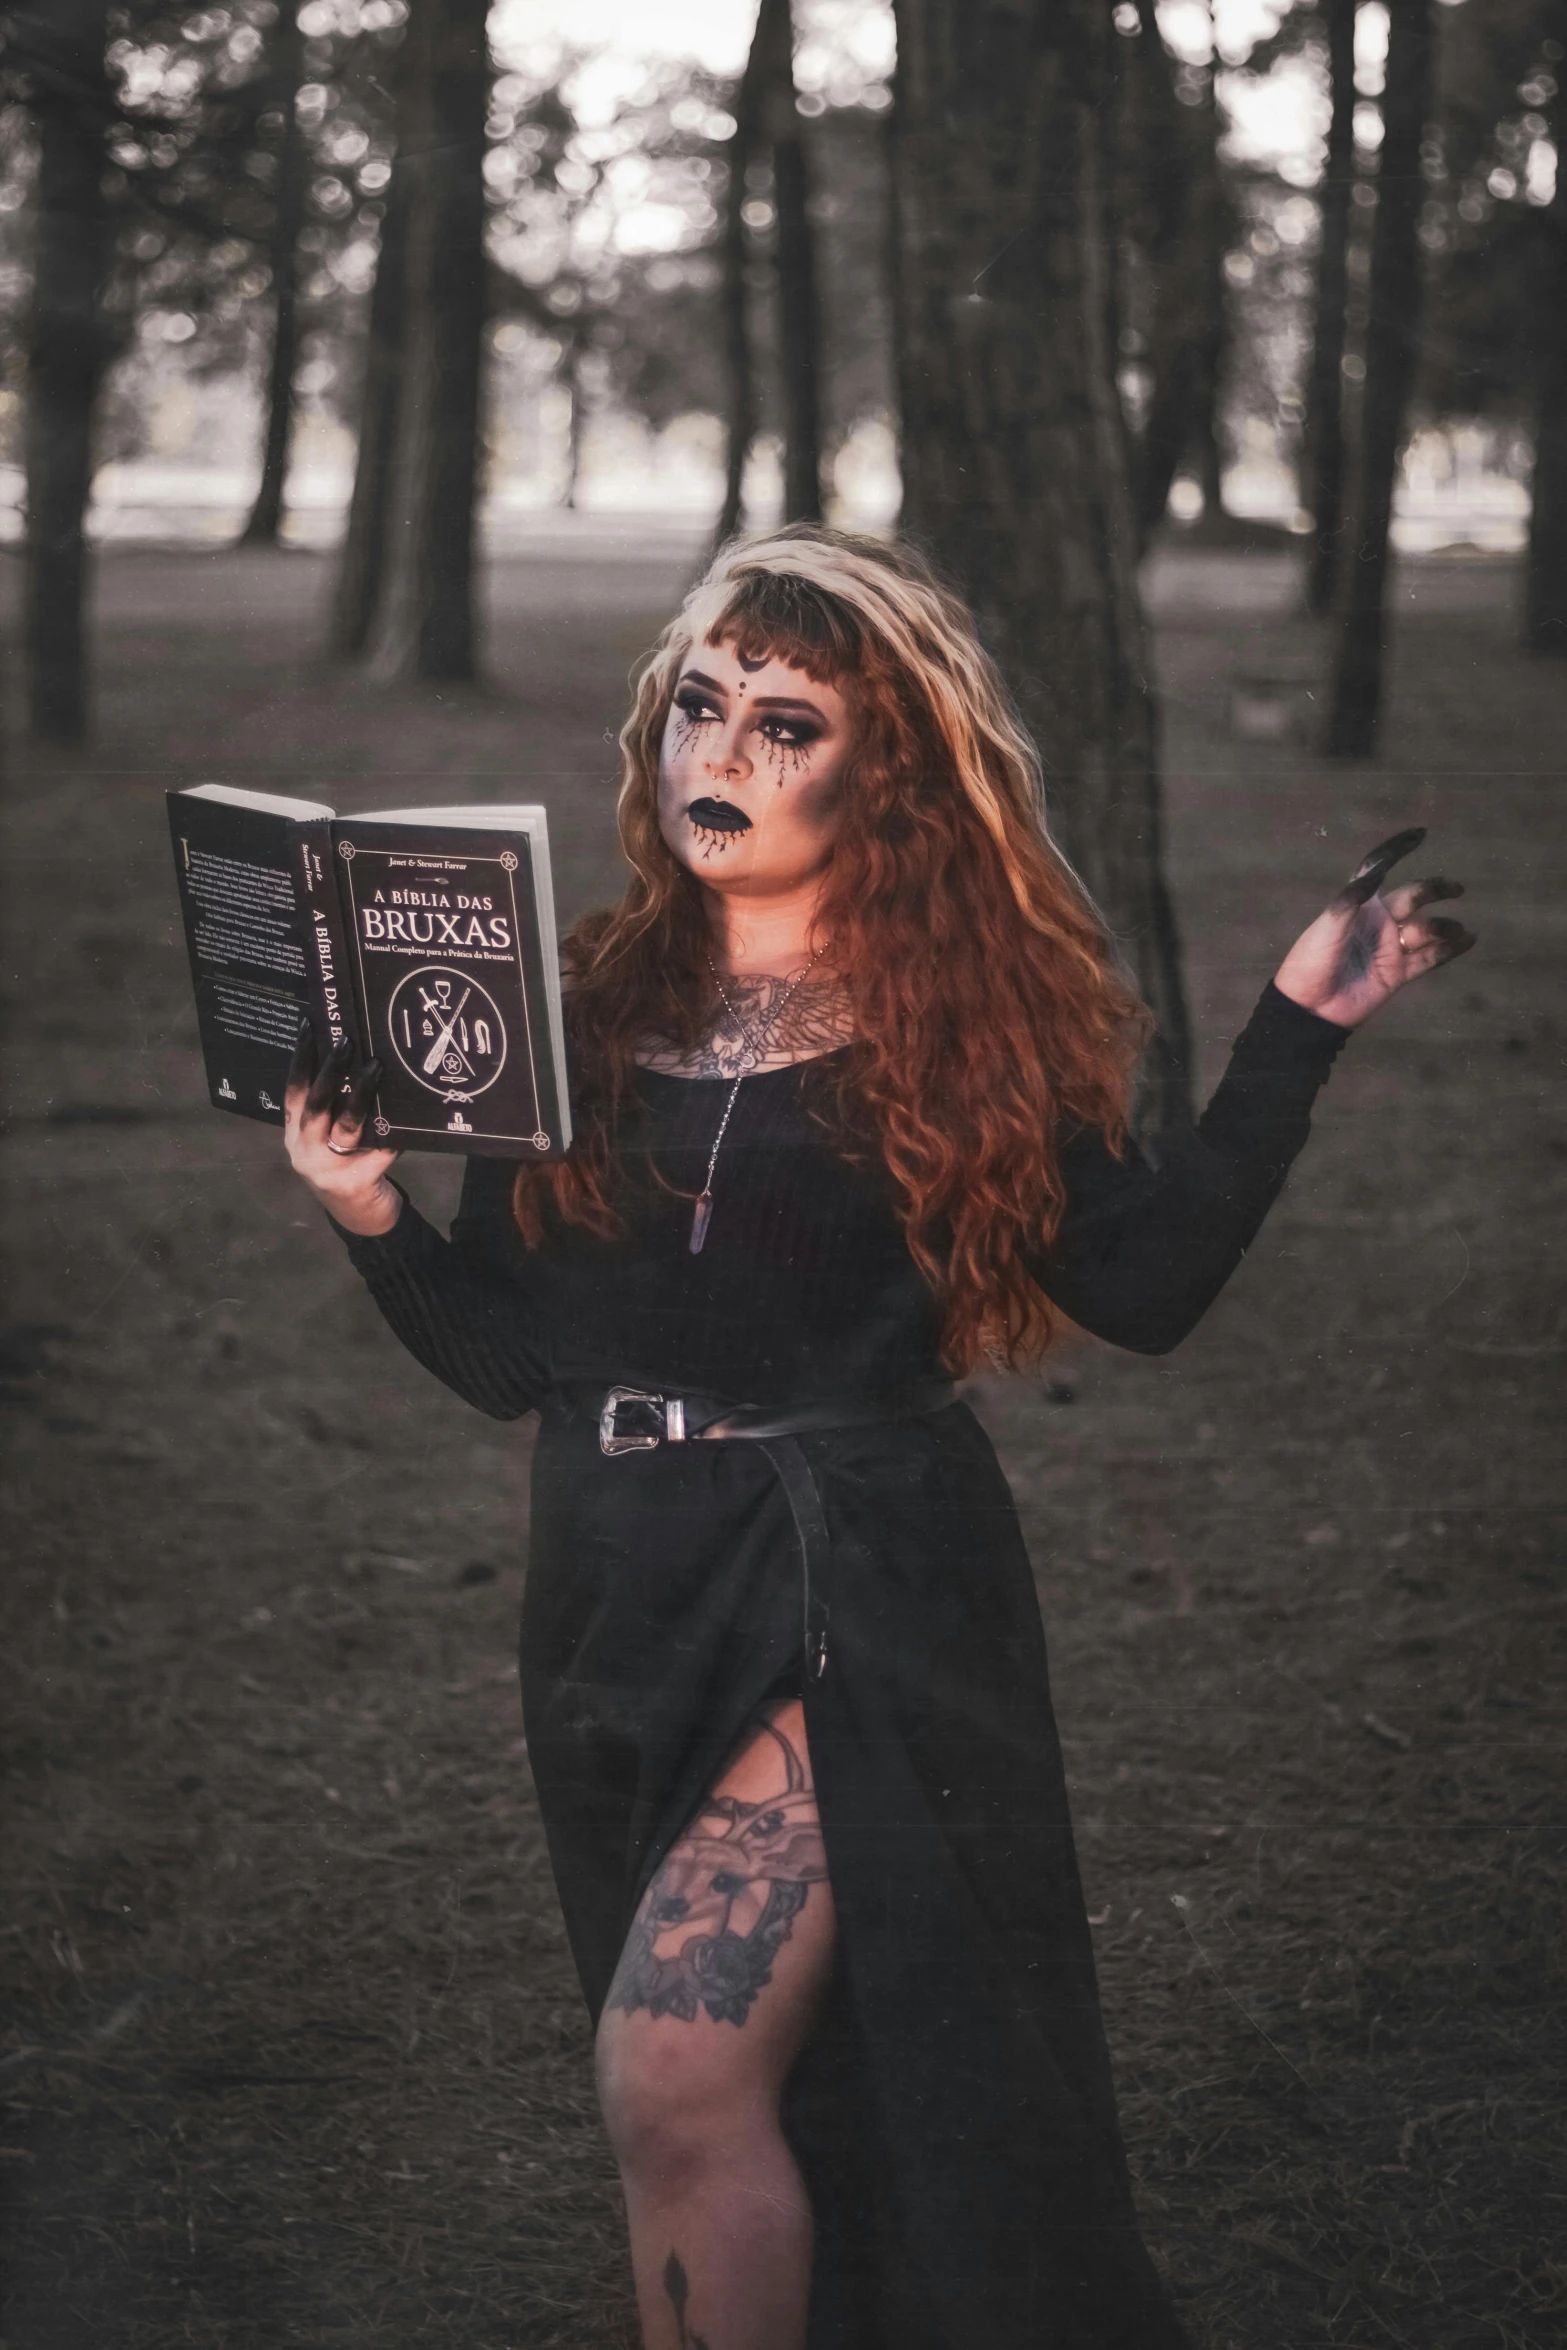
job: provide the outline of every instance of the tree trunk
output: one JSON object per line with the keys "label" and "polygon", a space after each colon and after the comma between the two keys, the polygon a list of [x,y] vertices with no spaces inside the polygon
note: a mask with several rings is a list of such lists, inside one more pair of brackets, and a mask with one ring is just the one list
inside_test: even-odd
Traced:
{"label": "tree trunk", "polygon": [[779,337],[784,417],[785,516],[789,521],[821,519],[821,437],[820,412],[821,339],[813,228],[809,215],[810,188],[809,163],[797,104],[793,65],[793,27],[790,0],[762,0],[754,43],[762,53],[765,128],[773,159],[776,218],[776,266],[779,301]]}
{"label": "tree trunk", "polygon": [[1215,86],[1219,57],[1216,40],[1203,103],[1191,118],[1196,138],[1192,216],[1193,330],[1197,359],[1189,441],[1207,516],[1223,514],[1221,410],[1229,337],[1229,309],[1223,261],[1231,232],[1231,212],[1218,154],[1222,126]]}
{"label": "tree trunk", "polygon": [[298,27],[296,6],[287,0],[279,16],[274,71],[284,120],[277,160],[269,259],[274,298],[274,323],[266,383],[266,419],[261,480],[243,536],[243,543],[277,544],[282,519],[294,407],[294,385],[298,340],[298,241],[304,218],[307,157],[297,101],[303,74],[303,41]]}
{"label": "tree trunk", "polygon": [[1111,69],[1109,15],[1089,0],[897,0],[896,140],[905,519],[962,586],[1043,756],[1054,832],[1106,914],[1160,1026],[1145,1115],[1156,1127],[1188,1116],[1188,1033],[1174,915],[1162,871],[1155,709],[1135,569],[1138,531],[1109,330],[1111,248],[1104,152]]}
{"label": "tree trunk", "polygon": [[748,300],[748,236],[743,214],[747,196],[747,173],[758,147],[765,45],[760,19],[734,99],[736,128],[728,144],[726,159],[727,182],[723,223],[721,304],[727,378],[726,475],[724,498],[714,533],[715,549],[740,529],[743,512],[744,473],[757,426],[757,392]]}
{"label": "tree trunk", "polygon": [[1337,644],[1327,748],[1332,756],[1369,757],[1374,749],[1381,696],[1389,533],[1400,448],[1417,358],[1423,288],[1418,228],[1424,191],[1420,150],[1431,101],[1434,54],[1433,0],[1389,0],[1390,25],[1375,217],[1372,238],[1366,360],[1349,560],[1342,565],[1332,616]]}
{"label": "tree trunk", "polygon": [[1211,350],[1202,377],[1202,388],[1194,406],[1192,453],[1205,514],[1215,515],[1223,513],[1223,460],[1218,434],[1218,405],[1222,381],[1220,352]]}
{"label": "tree trunk", "polygon": [[399,77],[399,156],[407,174],[402,373],[388,499],[383,579],[370,634],[371,657],[379,675],[455,679],[473,676],[476,658],[473,571],[483,333],[487,309],[482,168],[490,70],[486,37],[487,0],[412,0]]}
{"label": "tree trunk", "polygon": [[1134,67],[1150,84],[1153,126],[1151,152],[1140,161],[1150,211],[1158,224],[1148,258],[1155,285],[1149,356],[1154,388],[1139,454],[1136,485],[1140,534],[1143,542],[1164,518],[1173,481],[1184,457],[1195,456],[1206,509],[1221,510],[1222,490],[1217,415],[1228,326],[1223,271],[1227,209],[1217,153],[1219,124],[1211,77],[1206,102],[1200,110],[1188,110],[1177,100],[1171,60],[1159,31],[1153,0],[1138,0],[1142,30]]}
{"label": "tree trunk", "polygon": [[1151,383],[1149,401],[1140,441],[1135,485],[1141,538],[1145,539],[1165,516],[1170,490],[1184,449],[1191,399],[1192,345],[1188,335],[1182,262],[1187,241],[1189,187],[1185,146],[1170,57],[1159,30],[1153,0],[1138,0],[1140,39],[1121,60],[1128,93],[1125,167],[1134,183],[1152,299],[1147,352]]}
{"label": "tree trunk", "polygon": [[380,598],[403,365],[409,172],[401,159],[394,159],[382,222],[376,272],[369,307],[354,484],[335,586],[331,633],[333,653],[350,659],[364,652]]}
{"label": "tree trunk", "polygon": [[566,476],[561,499],[562,507],[575,511],[580,481],[583,433],[583,394],[581,378],[582,340],[579,334],[568,335],[561,373],[568,398]]}
{"label": "tree trunk", "polygon": [[32,732],[45,740],[80,741],[87,731],[88,688],[85,610],[88,582],[85,518],[92,478],[94,416],[113,340],[101,306],[112,255],[104,140],[112,102],[105,61],[109,0],[53,0],[49,17],[27,26],[26,61],[34,87],[30,102],[39,138],[38,219],[26,394],[27,568],[25,628]]}
{"label": "tree trunk", "polygon": [[1307,595],[1310,612],[1320,617],[1331,609],[1342,533],[1345,456],[1342,372],[1348,292],[1348,260],[1355,174],[1354,137],[1354,41],[1357,0],[1326,0],[1331,115],[1320,204],[1320,234],[1314,338],[1307,390],[1307,498],[1315,532],[1308,570]]}
{"label": "tree trunk", "polygon": [[[1559,91],[1553,103],[1553,130],[1558,162],[1554,197],[1540,224],[1546,247],[1541,325],[1541,371],[1537,402],[1531,513],[1525,579],[1525,646],[1532,651],[1567,657],[1567,159],[1562,158],[1567,108]],[[1552,11],[1552,30],[1567,44],[1567,7],[1559,5]],[[1558,53],[1554,68],[1558,83],[1566,69]]]}

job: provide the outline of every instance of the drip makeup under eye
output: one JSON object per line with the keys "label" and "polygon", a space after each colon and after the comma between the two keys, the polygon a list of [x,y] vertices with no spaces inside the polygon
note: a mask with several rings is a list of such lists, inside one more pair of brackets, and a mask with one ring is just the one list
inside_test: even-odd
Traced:
{"label": "drip makeup under eye", "polygon": [[768,765],[773,768],[781,785],[786,773],[797,773],[807,765],[812,748],[820,738],[820,730],[800,721],[780,717],[764,719],[758,729],[765,746]]}
{"label": "drip makeup under eye", "polygon": [[672,715],[677,744],[681,750],[688,749],[699,728],[718,721],[720,713],[705,694],[692,687],[683,687],[675,695]]}
{"label": "drip makeup under eye", "polygon": [[[758,712],[754,724],[764,758],[781,784],[787,773],[798,773],[807,763],[813,747],[820,741],[825,730],[805,714]],[[713,698],[698,686],[688,683],[678,688],[673,698],[671,714],[675,748],[681,755],[690,751],[700,728],[721,722],[723,713]]]}

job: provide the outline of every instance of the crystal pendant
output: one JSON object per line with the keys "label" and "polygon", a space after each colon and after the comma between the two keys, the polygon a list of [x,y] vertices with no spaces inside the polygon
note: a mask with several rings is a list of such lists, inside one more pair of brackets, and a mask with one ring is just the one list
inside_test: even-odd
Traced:
{"label": "crystal pendant", "polygon": [[688,1251],[693,1254],[700,1253],[704,1244],[712,1214],[713,1198],[710,1190],[704,1190],[695,1203]]}

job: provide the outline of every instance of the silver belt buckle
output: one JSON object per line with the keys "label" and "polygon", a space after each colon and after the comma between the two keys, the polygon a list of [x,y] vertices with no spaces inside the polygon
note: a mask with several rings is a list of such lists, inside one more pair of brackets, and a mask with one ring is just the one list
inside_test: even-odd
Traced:
{"label": "silver belt buckle", "polygon": [[[679,1442],[685,1441],[684,1400],[625,1387],[613,1387],[608,1391],[600,1414],[599,1437],[601,1452],[608,1457],[635,1450],[653,1449],[663,1440]],[[662,1433],[626,1435],[617,1434],[616,1423],[619,1406],[625,1403],[641,1403],[652,1407],[662,1416]]]}

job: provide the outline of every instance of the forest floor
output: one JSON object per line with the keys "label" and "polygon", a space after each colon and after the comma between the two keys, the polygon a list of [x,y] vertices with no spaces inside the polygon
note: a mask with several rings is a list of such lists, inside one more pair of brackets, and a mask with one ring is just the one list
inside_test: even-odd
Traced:
{"label": "forest floor", "polygon": [[[290,2343],[400,2350],[619,2350],[631,2340],[618,2204],[518,1720],[513,1636],[526,1544],[526,1434],[471,1415],[395,1348],[268,1132],[207,1109],[168,865],[163,788],[207,776],[315,793],[349,807],[457,793],[547,800],[568,915],[613,887],[612,784],[626,668],[676,598],[688,551],[597,535],[494,568],[485,690],[395,691],[321,664],[322,558],[122,548],[100,564],[98,731],[85,753],[13,752],[5,798],[9,1548],[1,1637],[9,1684],[1,2146],[12,2269],[3,2350],[277,2350]],[[1420,869],[1461,873],[1480,950],[1397,1005],[1342,1058],[1284,1199],[1227,1295],[1176,1357],[1144,1362],[1078,1343],[1039,1379],[979,1387],[1036,1557],[1129,2143],[1148,2231],[1203,2350],[1547,2350],[1567,2329],[1564,2139],[1561,1437],[1562,938],[1566,674],[1516,652],[1510,565],[1449,556],[1402,566],[1384,757],[1340,768],[1297,739],[1237,739],[1282,702],[1310,719],[1323,648],[1295,608],[1293,555],[1183,551],[1152,567],[1168,737],[1169,849],[1207,1081],[1285,942],[1374,841],[1408,821],[1432,828]],[[451,1202],[451,1167],[425,1161],[414,1185],[435,1210]]]}

